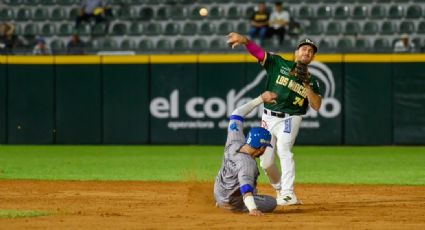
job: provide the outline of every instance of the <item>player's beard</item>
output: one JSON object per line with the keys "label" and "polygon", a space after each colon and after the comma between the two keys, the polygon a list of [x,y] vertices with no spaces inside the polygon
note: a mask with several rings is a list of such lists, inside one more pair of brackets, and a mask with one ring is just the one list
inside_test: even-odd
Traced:
{"label": "player's beard", "polygon": [[307,65],[310,64],[311,60],[312,59],[307,56],[303,55],[302,55],[298,58],[297,59],[298,63],[299,62]]}

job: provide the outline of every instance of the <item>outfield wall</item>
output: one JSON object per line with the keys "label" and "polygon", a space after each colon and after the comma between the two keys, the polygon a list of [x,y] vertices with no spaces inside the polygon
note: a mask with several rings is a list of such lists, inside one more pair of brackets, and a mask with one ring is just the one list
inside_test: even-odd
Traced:
{"label": "outfield wall", "polygon": [[[225,141],[226,119],[235,107],[260,94],[264,87],[265,75],[260,65],[249,55],[204,54],[200,55],[95,56],[52,56],[38,57],[16,56],[0,56],[0,143],[15,144],[221,144]],[[320,81],[323,90],[323,105],[319,112],[310,110],[303,120],[297,144],[359,145],[425,144],[425,74],[422,70],[425,65],[425,55],[364,55],[360,54],[336,55],[319,55],[309,69]],[[256,109],[246,123],[250,125],[259,125],[262,109]],[[285,58],[292,59],[292,54],[282,54]]]}

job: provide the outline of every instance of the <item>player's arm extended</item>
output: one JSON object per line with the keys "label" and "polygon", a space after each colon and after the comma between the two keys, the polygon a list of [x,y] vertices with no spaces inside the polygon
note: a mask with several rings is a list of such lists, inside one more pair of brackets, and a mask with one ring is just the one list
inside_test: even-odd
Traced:
{"label": "player's arm extended", "polygon": [[234,48],[239,45],[245,45],[249,53],[253,56],[257,58],[259,62],[263,62],[266,56],[266,52],[258,45],[254,42],[249,40],[247,37],[237,33],[233,32],[231,32],[228,36],[227,44],[228,43],[233,48]]}
{"label": "player's arm extended", "polygon": [[304,83],[304,86],[307,90],[307,97],[310,105],[313,109],[317,111],[319,110],[321,106],[322,98],[319,94],[315,93],[311,87],[308,83]]}
{"label": "player's arm extended", "polygon": [[237,116],[244,117],[248,114],[255,108],[264,102],[265,103],[276,103],[276,99],[278,95],[275,93],[270,91],[266,91],[256,98],[242,105],[237,108],[232,112],[232,116]]}
{"label": "player's arm extended", "polygon": [[248,192],[243,195],[243,200],[245,204],[249,211],[249,215],[258,216],[264,215],[263,214],[259,209],[258,211],[257,207],[255,203],[255,200],[252,192]]}
{"label": "player's arm extended", "polygon": [[251,184],[247,183],[248,184],[245,184],[240,187],[240,191],[243,196],[243,200],[245,205],[249,211],[249,215],[254,215],[256,216],[263,215],[261,211],[257,209],[257,207],[255,203],[254,194],[253,196],[254,188]]}

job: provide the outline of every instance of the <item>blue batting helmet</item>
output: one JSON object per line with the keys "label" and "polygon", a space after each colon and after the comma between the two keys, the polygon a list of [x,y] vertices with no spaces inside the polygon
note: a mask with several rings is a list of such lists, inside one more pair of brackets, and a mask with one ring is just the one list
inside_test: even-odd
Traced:
{"label": "blue batting helmet", "polygon": [[270,143],[271,139],[271,135],[269,131],[264,128],[260,127],[253,127],[249,132],[246,139],[246,144],[247,144],[256,149],[260,148],[264,146],[268,146],[272,147],[272,145]]}

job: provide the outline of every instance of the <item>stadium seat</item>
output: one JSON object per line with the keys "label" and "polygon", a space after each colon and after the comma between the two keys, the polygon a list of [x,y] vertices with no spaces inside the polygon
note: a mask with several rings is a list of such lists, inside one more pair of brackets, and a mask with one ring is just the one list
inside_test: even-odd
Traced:
{"label": "stadium seat", "polygon": [[369,51],[370,47],[370,41],[366,38],[358,38],[360,39],[356,39],[355,44],[355,48],[358,53],[360,51],[363,52]]}
{"label": "stadium seat", "polygon": [[80,9],[78,8],[73,8],[69,11],[68,15],[68,19],[71,21],[75,20],[78,15],[79,15]]}
{"label": "stadium seat", "polygon": [[386,35],[392,35],[396,32],[396,28],[394,23],[390,21],[386,21],[382,23],[381,28],[381,34]]}
{"label": "stadium seat", "polygon": [[322,2],[327,3],[336,3],[340,0],[322,0]]}
{"label": "stadium seat", "polygon": [[382,52],[386,52],[392,50],[389,41],[385,38],[377,38],[374,42],[374,47],[373,47],[375,51]]}
{"label": "stadium seat", "polygon": [[14,17],[13,11],[11,9],[7,8],[4,8],[0,9],[0,21],[12,21]]}
{"label": "stadium seat", "polygon": [[51,49],[53,54],[59,54],[66,53],[66,51],[64,42],[60,39],[55,39],[50,42],[50,49]]}
{"label": "stadium seat", "polygon": [[201,24],[199,34],[202,35],[212,35],[215,31],[215,27],[212,23],[208,22],[205,22]]}
{"label": "stadium seat", "polygon": [[310,25],[307,27],[306,31],[307,31],[309,35],[321,35],[324,31],[324,27],[323,22],[322,22],[318,20],[313,20],[315,21],[311,21]]}
{"label": "stadium seat", "polygon": [[155,48],[154,46],[154,42],[153,44],[152,40],[146,39],[144,39],[140,41],[138,45],[138,49],[142,51],[147,51],[147,52],[151,51]]}
{"label": "stadium seat", "polygon": [[403,7],[400,5],[392,5],[389,9],[388,13],[388,17],[392,19],[399,19],[403,17]]}
{"label": "stadium seat", "polygon": [[118,36],[122,36],[127,34],[127,25],[124,23],[117,23],[112,26],[112,35]]}
{"label": "stadium seat", "polygon": [[406,18],[413,19],[417,19],[422,17],[422,8],[420,6],[416,5],[412,5],[408,7],[406,13]]}
{"label": "stadium seat", "polygon": [[190,9],[189,18],[193,20],[202,20],[204,17],[199,14],[199,12],[202,7],[198,6],[197,6],[195,7],[194,7]]}
{"label": "stadium seat", "polygon": [[72,24],[68,23],[63,23],[65,24],[61,24],[59,25],[58,34],[60,36],[68,36],[72,35],[72,34],[74,30],[74,26]]}
{"label": "stadium seat", "polygon": [[32,17],[34,21],[43,21],[47,19],[48,19],[48,13],[47,9],[43,8],[39,8],[35,9],[33,13],[33,17]]}
{"label": "stadium seat", "polygon": [[307,5],[304,5],[300,7],[298,11],[298,18],[301,19],[309,19],[314,17],[313,11],[312,7],[311,7]]}
{"label": "stadium seat", "polygon": [[220,51],[218,50],[223,50],[228,48],[224,38],[214,38],[216,39],[212,39],[209,44],[209,49],[214,51],[215,50]]}
{"label": "stadium seat", "polygon": [[374,2],[374,0],[357,0],[357,2],[365,4],[370,4]]}
{"label": "stadium seat", "polygon": [[161,24],[155,23],[151,22],[153,23],[146,24],[143,30],[144,30],[144,34],[148,35],[149,36],[156,36],[161,34],[162,32]]}
{"label": "stadium seat", "polygon": [[342,30],[342,25],[338,22],[333,21],[329,22],[327,26],[326,33],[328,35],[337,35],[341,34]]}
{"label": "stadium seat", "polygon": [[16,20],[19,21],[29,21],[31,17],[30,10],[27,8],[22,8],[18,9],[15,15],[16,16]]}
{"label": "stadium seat", "polygon": [[135,41],[131,39],[126,39],[122,40],[122,41],[120,45],[120,49],[123,50],[134,50],[135,48]]}
{"label": "stadium seat", "polygon": [[353,50],[354,46],[352,39],[346,38],[342,38],[338,40],[337,45],[337,49],[341,52],[348,52]]}
{"label": "stadium seat", "polygon": [[172,1],[168,0],[131,0],[134,2],[132,3],[136,5],[143,4],[154,5],[158,5],[162,3],[172,3]]}
{"label": "stadium seat", "polygon": [[24,32],[23,30],[24,36],[35,36],[39,34],[38,26],[35,24],[29,23],[31,24],[26,24],[24,27]]}
{"label": "stadium seat", "polygon": [[170,10],[171,19],[176,20],[182,20],[186,19],[187,15],[186,17],[187,13],[186,8],[178,6],[174,6],[176,7],[171,7]]}
{"label": "stadium seat", "polygon": [[190,51],[189,41],[188,40],[183,38],[178,38],[180,39],[175,40],[173,47],[175,48],[173,49],[179,51],[183,51],[187,52]]}
{"label": "stadium seat", "polygon": [[413,21],[402,21],[399,26],[399,33],[405,33],[410,34],[415,33],[415,25]]}
{"label": "stadium seat", "polygon": [[62,8],[55,8],[51,10],[50,20],[55,21],[61,21],[66,19],[67,17],[66,18],[66,13],[64,9]]}
{"label": "stadium seat", "polygon": [[228,34],[233,31],[234,31],[234,28],[232,23],[230,22],[225,21],[225,22],[220,23],[218,26],[217,33],[218,35],[222,35],[224,36]]}
{"label": "stadium seat", "polygon": [[17,6],[23,4],[23,0],[5,0],[3,1],[7,4],[5,5],[13,6]]}
{"label": "stadium seat", "polygon": [[243,22],[239,22],[236,27],[236,31],[241,34],[248,34],[249,29],[249,25],[248,22],[242,21]]}
{"label": "stadium seat", "polygon": [[[223,18],[224,14],[224,11],[222,7],[217,6],[213,6],[209,8],[208,15],[208,19],[214,20],[218,20]],[[198,13],[199,15],[199,12]]]}
{"label": "stadium seat", "polygon": [[192,36],[197,34],[198,32],[198,27],[196,23],[192,22],[188,22],[183,25],[182,35],[188,36]]}
{"label": "stadium seat", "polygon": [[365,6],[355,6],[353,9],[352,14],[352,18],[355,19],[359,19],[364,20],[367,16],[367,7]]}
{"label": "stadium seat", "polygon": [[198,38],[194,40],[193,39],[192,45],[192,49],[196,50],[194,51],[199,51],[206,50],[208,48],[208,44],[206,40],[202,38]]}
{"label": "stadium seat", "polygon": [[85,46],[87,51],[92,52],[97,52],[100,48],[101,45],[100,44],[98,40],[90,40],[86,42]]}
{"label": "stadium seat", "polygon": [[77,31],[78,34],[83,36],[87,36],[91,35],[92,31],[92,29],[89,24],[84,24],[80,25]]}
{"label": "stadium seat", "polygon": [[174,36],[180,33],[180,24],[178,24],[174,22],[169,22],[171,23],[167,23],[164,28],[163,34],[167,36]]}
{"label": "stadium seat", "polygon": [[169,19],[169,15],[168,11],[166,7],[159,7],[156,12],[155,16],[155,20],[160,20],[162,21],[167,20]]}
{"label": "stadium seat", "polygon": [[406,3],[410,1],[411,0],[393,0],[394,2],[399,3]]}
{"label": "stadium seat", "polygon": [[417,49],[419,48],[419,50],[421,46],[422,48],[422,43],[421,38],[417,37],[415,39],[414,37],[411,41],[415,46],[416,50]]}
{"label": "stadium seat", "polygon": [[116,40],[112,39],[105,39],[104,41],[100,43],[100,48],[104,50],[117,50],[118,48],[118,44]]}
{"label": "stadium seat", "polygon": [[40,0],[24,0],[23,3],[24,4],[27,6],[35,6],[39,4],[40,4]]}
{"label": "stadium seat", "polygon": [[321,6],[319,7],[318,8],[316,13],[316,17],[320,19],[328,19],[332,17],[332,11],[330,6]]}
{"label": "stadium seat", "polygon": [[377,23],[373,21],[370,21],[366,22],[363,26],[363,30],[362,30],[364,35],[374,35],[378,33],[379,31],[379,27]]}
{"label": "stadium seat", "polygon": [[334,47],[334,42],[332,40],[328,39],[323,39],[319,41],[319,46],[321,51],[326,51],[324,52],[332,50]]}
{"label": "stadium seat", "polygon": [[126,20],[130,21],[138,17],[137,13],[135,8],[125,7],[120,7],[116,12],[116,17],[117,17],[122,20]]}
{"label": "stadium seat", "polygon": [[159,39],[156,43],[156,45],[155,49],[159,51],[166,51],[171,50],[172,46],[171,41],[167,39]]}
{"label": "stadium seat", "polygon": [[244,18],[247,19],[251,19],[252,15],[254,14],[255,10],[254,6],[248,6],[244,11]]}
{"label": "stadium seat", "polygon": [[57,4],[65,6],[74,5],[79,4],[79,1],[77,0],[57,0],[57,2],[56,0]]}
{"label": "stadium seat", "polygon": [[178,0],[178,4],[179,3],[184,5],[193,4],[193,0]]}
{"label": "stadium seat", "polygon": [[96,24],[92,27],[92,31],[91,32],[93,36],[103,36],[107,33],[106,29],[106,25],[103,23],[99,23],[101,24]]}
{"label": "stadium seat", "polygon": [[379,5],[376,5],[372,6],[372,7],[370,11],[370,17],[373,19],[382,19],[386,17],[386,11],[384,7],[385,6]]}
{"label": "stadium seat", "polygon": [[345,26],[345,30],[344,30],[346,35],[356,35],[361,33],[361,28],[359,23],[351,21],[352,22],[348,21],[350,22],[347,22]]}
{"label": "stadium seat", "polygon": [[229,7],[226,14],[226,18],[229,19],[239,19],[241,17],[241,13],[239,8],[236,6],[233,6]]}
{"label": "stadium seat", "polygon": [[44,6],[53,5],[57,4],[56,3],[56,0],[40,0],[40,4]]}
{"label": "stadium seat", "polygon": [[154,12],[153,8],[149,7],[144,7],[139,10],[139,13],[137,18],[142,21],[148,21],[152,20],[154,16]]}
{"label": "stadium seat", "polygon": [[56,35],[56,33],[55,26],[52,24],[46,23],[48,24],[44,24],[41,28],[41,35],[45,37],[50,37]]}
{"label": "stadium seat", "polygon": [[420,23],[419,21],[417,32],[419,34],[425,34],[425,21],[421,21]]}
{"label": "stadium seat", "polygon": [[334,15],[334,19],[346,20],[349,16],[349,7],[344,5],[342,6],[338,6],[335,8]]}
{"label": "stadium seat", "polygon": [[143,34],[143,24],[142,24],[138,22],[134,22],[132,23],[131,23],[129,28],[129,32],[128,32],[130,36],[139,36]]}

